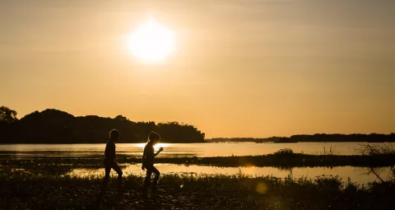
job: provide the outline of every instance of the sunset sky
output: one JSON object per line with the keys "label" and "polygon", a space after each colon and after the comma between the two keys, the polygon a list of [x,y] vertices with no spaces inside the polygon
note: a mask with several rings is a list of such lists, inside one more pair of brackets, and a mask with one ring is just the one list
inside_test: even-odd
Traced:
{"label": "sunset sky", "polygon": [[[206,137],[248,137],[287,136],[295,134],[332,133],[386,133],[395,132],[395,0],[243,0],[235,1],[209,0],[138,1],[122,0],[115,1],[101,0],[90,1],[50,0],[1,0],[0,8],[0,104],[18,111],[19,118],[33,111],[54,108],[68,112],[76,116],[93,115],[112,117],[121,114],[133,121],[153,121],[158,122],[177,121],[194,125],[206,133]],[[152,17],[174,33],[175,41],[174,52],[163,61],[147,62],[135,57],[128,48],[129,36],[143,23]]]}

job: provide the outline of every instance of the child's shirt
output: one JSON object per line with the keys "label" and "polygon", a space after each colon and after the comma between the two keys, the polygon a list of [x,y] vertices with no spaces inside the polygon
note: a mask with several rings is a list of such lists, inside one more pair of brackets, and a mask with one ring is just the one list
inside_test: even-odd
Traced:
{"label": "child's shirt", "polygon": [[143,165],[146,166],[152,166],[154,163],[154,158],[155,156],[154,151],[154,147],[152,145],[148,145],[148,144],[144,147],[143,160]]}
{"label": "child's shirt", "polygon": [[116,149],[114,142],[110,141],[108,141],[106,146],[105,153],[105,160],[109,160],[114,161],[116,153],[115,151]]}

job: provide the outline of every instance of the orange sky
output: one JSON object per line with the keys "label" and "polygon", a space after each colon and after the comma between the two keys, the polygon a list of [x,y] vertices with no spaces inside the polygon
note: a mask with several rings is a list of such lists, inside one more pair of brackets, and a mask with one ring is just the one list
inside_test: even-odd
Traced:
{"label": "orange sky", "polygon": [[[231,1],[142,1],[138,3],[123,1],[15,1],[0,1],[0,103],[18,111],[20,117],[33,111],[54,108],[66,111],[74,115],[95,115],[111,117],[121,114],[134,121],[154,121],[158,122],[175,121],[193,124],[206,133],[208,137],[263,137],[277,135],[286,136],[294,134],[333,133],[389,133],[395,131],[395,14],[395,2],[386,0],[332,1],[291,0]],[[142,63],[131,55],[126,46],[126,38],[148,17],[154,17],[176,33],[176,46],[174,54],[169,58],[159,63]]]}

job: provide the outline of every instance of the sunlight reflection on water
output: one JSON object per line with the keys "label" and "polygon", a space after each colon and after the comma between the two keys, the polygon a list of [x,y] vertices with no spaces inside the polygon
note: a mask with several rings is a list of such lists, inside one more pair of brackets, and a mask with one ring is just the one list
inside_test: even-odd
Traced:
{"label": "sunlight reflection on water", "polygon": [[[164,147],[164,150],[159,157],[186,156],[209,157],[222,156],[235,156],[258,155],[270,154],[284,148],[291,148],[295,153],[316,154],[323,154],[325,147],[327,149],[332,148],[335,155],[360,155],[361,144],[368,144],[365,142],[345,142],[315,143],[254,143],[250,142],[248,143],[203,143],[181,144],[174,144],[160,143],[155,146],[156,151],[161,147]],[[0,145],[0,155],[3,156],[40,157],[102,157],[104,154],[105,144],[34,144],[9,144],[7,145]],[[120,144],[116,144],[117,155],[121,155],[133,157],[141,156],[145,143],[132,143]],[[387,144],[395,147],[395,143],[385,143]],[[374,143],[370,145],[377,145]]]}
{"label": "sunlight reflection on water", "polygon": [[[155,150],[159,150],[159,148],[164,147],[162,148],[166,148],[170,146],[172,144],[164,143],[159,143],[155,145],[154,148]],[[147,143],[139,143],[134,145],[138,148],[144,148],[146,144]]]}

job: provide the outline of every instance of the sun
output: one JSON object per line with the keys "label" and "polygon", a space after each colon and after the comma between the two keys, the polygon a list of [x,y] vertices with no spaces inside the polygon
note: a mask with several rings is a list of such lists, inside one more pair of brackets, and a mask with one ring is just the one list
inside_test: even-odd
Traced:
{"label": "sun", "polygon": [[174,32],[170,30],[163,25],[157,22],[155,19],[151,18],[147,22],[143,24],[139,27],[129,36],[128,41],[128,47],[133,55],[138,58],[142,60],[151,62],[164,60],[174,51],[175,41],[175,36]]}

